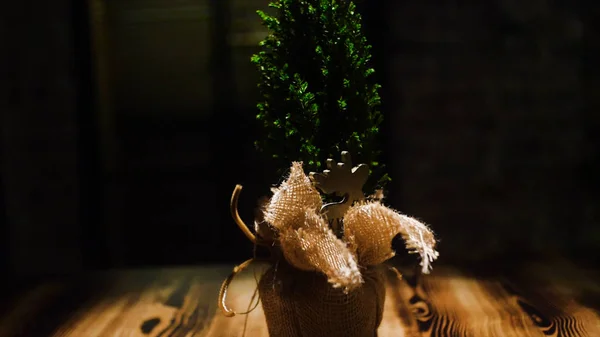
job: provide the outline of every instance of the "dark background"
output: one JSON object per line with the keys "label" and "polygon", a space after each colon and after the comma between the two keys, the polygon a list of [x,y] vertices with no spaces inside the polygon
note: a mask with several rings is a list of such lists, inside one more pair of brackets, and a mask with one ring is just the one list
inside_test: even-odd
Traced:
{"label": "dark background", "polygon": [[[237,182],[245,186],[240,203],[242,217],[251,224],[254,204],[277,180],[253,150],[257,74],[248,60],[265,34],[254,11],[268,3],[262,0],[58,0],[6,3],[0,13],[0,112],[0,270],[21,275],[59,274],[99,268],[239,262],[251,256],[252,248],[230,218],[228,206],[231,191]],[[394,182],[389,187],[389,204],[430,224],[439,235],[441,256],[447,261],[553,254],[595,261],[600,243],[600,87],[598,61],[600,57],[600,5],[595,1],[441,1],[367,0],[359,2],[379,82],[383,85],[385,158]]]}

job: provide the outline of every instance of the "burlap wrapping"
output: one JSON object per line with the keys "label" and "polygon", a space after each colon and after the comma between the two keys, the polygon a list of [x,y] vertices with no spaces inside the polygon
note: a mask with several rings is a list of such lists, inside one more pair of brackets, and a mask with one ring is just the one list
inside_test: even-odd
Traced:
{"label": "burlap wrapping", "polygon": [[377,337],[377,329],[381,321],[385,295],[385,277],[380,265],[394,255],[391,245],[393,238],[399,234],[405,239],[407,249],[421,255],[421,263],[424,272],[428,272],[432,261],[437,257],[434,234],[422,223],[389,209],[378,201],[361,203],[350,207],[344,216],[344,235],[341,239],[335,236],[320,212],[322,205],[321,195],[303,171],[301,163],[293,163],[288,179],[273,191],[273,196],[265,203],[263,211],[255,225],[257,238],[264,242],[272,240],[271,247],[276,261],[261,279],[258,288],[270,335],[274,337],[337,337]]}
{"label": "burlap wrapping", "polygon": [[427,273],[431,270],[431,264],[439,255],[434,249],[436,242],[435,237],[429,228],[415,219],[396,212],[377,201],[365,203],[351,207],[344,216],[344,238],[358,257],[359,264],[367,266],[378,265],[393,257],[395,253],[392,249],[391,242],[396,235],[400,234],[404,240],[408,251],[420,254],[421,260],[422,272]]}
{"label": "burlap wrapping", "polygon": [[332,287],[327,281],[327,277],[319,273],[301,271],[291,266],[286,261],[282,261],[276,265],[272,266],[262,277],[259,283],[259,292],[270,336],[275,337],[374,337],[382,318],[385,293],[384,273],[382,268],[376,267],[362,271],[363,279],[361,286],[347,293],[341,289]]}

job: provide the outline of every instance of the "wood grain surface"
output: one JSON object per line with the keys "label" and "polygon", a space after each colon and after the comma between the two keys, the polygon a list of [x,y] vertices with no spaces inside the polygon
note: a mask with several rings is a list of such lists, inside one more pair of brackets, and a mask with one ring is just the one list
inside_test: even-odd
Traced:
{"label": "wood grain surface", "polygon": [[[486,268],[461,268],[438,266],[431,275],[424,276],[417,283],[410,277],[399,279],[391,274],[388,280],[384,315],[378,336],[483,336],[516,337],[539,336],[600,336],[600,272],[596,269],[584,268],[565,261],[554,261],[550,263],[504,264],[488,264]],[[11,300],[6,303],[0,317],[0,337],[17,336],[88,337],[103,336],[172,337],[268,336],[261,305],[249,314],[227,318],[219,313],[216,302],[220,283],[231,271],[231,266],[208,266],[192,268],[123,271],[94,274],[80,279],[47,281],[14,293]],[[229,292],[228,305],[243,312],[249,307],[256,284],[264,266],[258,265],[236,277]]]}

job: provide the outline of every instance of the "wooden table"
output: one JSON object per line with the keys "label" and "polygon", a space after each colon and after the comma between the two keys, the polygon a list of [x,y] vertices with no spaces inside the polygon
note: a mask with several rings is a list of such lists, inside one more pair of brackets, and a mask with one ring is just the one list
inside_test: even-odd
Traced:
{"label": "wooden table", "polygon": [[[390,277],[388,281],[384,317],[379,332],[379,337],[392,336],[585,336],[600,337],[600,272],[596,269],[584,268],[565,261],[554,261],[550,263],[531,262],[526,264],[489,265],[487,271],[477,268],[455,268],[447,266],[438,266],[415,287],[404,279]],[[231,266],[206,266],[188,268],[121,271],[94,274],[77,280],[56,280],[43,282],[14,295],[11,301],[5,302],[3,314],[0,318],[0,336],[50,336],[63,337],[130,336],[198,336],[268,336],[261,306],[248,315],[226,318],[218,312],[216,300],[220,283],[231,271]],[[248,271],[236,278],[230,290],[229,305],[241,311],[247,308],[256,285],[253,271]]]}

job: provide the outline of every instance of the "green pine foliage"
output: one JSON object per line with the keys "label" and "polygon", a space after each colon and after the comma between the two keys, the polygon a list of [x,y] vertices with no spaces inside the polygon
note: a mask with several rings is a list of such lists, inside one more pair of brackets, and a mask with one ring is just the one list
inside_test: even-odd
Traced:
{"label": "green pine foliage", "polygon": [[258,68],[260,75],[259,87],[262,98],[258,105],[257,119],[262,127],[261,138],[256,141],[256,148],[274,160],[278,168],[288,168],[291,161],[303,161],[308,171],[322,170],[327,158],[339,159],[341,151],[349,151],[355,163],[364,162],[371,166],[373,182],[368,185],[385,183],[389,178],[378,161],[380,151],[376,140],[383,117],[378,109],[380,105],[379,86],[373,79],[374,69],[370,67],[370,46],[362,32],[361,17],[352,1],[348,0],[277,0],[270,4],[276,14],[270,15],[262,11],[257,11],[270,33],[260,44],[262,50],[250,59]]}

